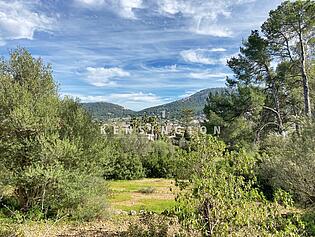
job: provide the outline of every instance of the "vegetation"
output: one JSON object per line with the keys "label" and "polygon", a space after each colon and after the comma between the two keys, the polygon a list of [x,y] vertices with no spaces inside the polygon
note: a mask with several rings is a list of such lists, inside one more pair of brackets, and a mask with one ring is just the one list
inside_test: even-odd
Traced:
{"label": "vegetation", "polygon": [[4,211],[7,215],[17,215],[16,211],[23,215],[28,214],[37,218],[44,218],[63,215],[75,215],[74,210],[86,202],[86,194],[94,192],[98,188],[99,170],[98,164],[102,162],[96,140],[99,129],[91,123],[90,117],[76,102],[66,98],[62,100],[58,97],[55,85],[52,78],[50,66],[45,66],[41,60],[32,58],[30,54],[22,48],[11,53],[11,59],[0,63],[0,111],[1,123],[0,146],[1,154],[0,165],[2,169],[1,187],[10,187],[12,192],[4,192],[0,193],[2,204],[11,207]]}
{"label": "vegetation", "polygon": [[[314,99],[315,83],[314,50],[315,4],[312,0],[283,2],[276,10],[271,11],[269,17],[262,26],[261,33],[255,29],[243,43],[239,55],[229,60],[228,65],[235,74],[235,78],[227,78],[227,91],[215,89],[210,94],[204,109],[207,119],[206,126],[222,126],[222,133],[216,137],[199,133],[188,134],[188,130],[180,139],[185,141],[183,147],[160,135],[154,142],[140,135],[130,134],[125,136],[103,135],[99,126],[77,101],[60,97],[52,76],[51,67],[32,57],[27,50],[19,48],[11,52],[10,59],[0,61],[0,236],[30,236],[31,225],[46,225],[39,235],[46,237],[53,226],[65,226],[72,236],[190,236],[315,236],[314,210],[315,194],[315,150]],[[169,108],[178,113],[186,129],[191,123],[195,111],[194,103],[202,104],[200,97],[192,96],[187,101],[193,106],[189,107],[184,100],[152,109],[158,113]],[[142,122],[154,125],[158,122],[156,117],[143,116],[142,121],[135,117],[130,121],[135,129],[139,129]],[[91,231],[82,228],[89,220],[94,226]],[[114,232],[103,222],[115,222]],[[188,107],[183,111],[182,104]],[[74,235],[70,230],[76,229]]]}
{"label": "vegetation", "polygon": [[238,56],[234,57],[227,62],[229,66],[235,74],[235,78],[227,78],[227,84],[230,89],[221,95],[211,93],[204,111],[209,120],[209,124],[217,123],[225,128],[222,138],[229,144],[233,145],[240,140],[240,144],[249,143],[258,143],[271,132],[282,135],[300,132],[301,122],[304,118],[310,119],[312,115],[312,92],[314,66],[313,62],[314,54],[314,1],[285,1],[275,10],[270,12],[270,16],[262,26],[262,35],[255,29],[243,43]]}
{"label": "vegetation", "polygon": [[109,186],[111,193],[109,197],[109,202],[112,208],[124,211],[128,213],[131,211],[138,213],[146,211],[147,212],[152,212],[161,213],[166,210],[170,210],[176,205],[174,200],[176,192],[175,182],[171,180],[167,179],[141,179],[143,180],[124,181],[126,180],[116,181],[110,181]]}
{"label": "vegetation", "polygon": [[106,102],[97,102],[93,103],[81,103],[82,107],[88,111],[94,119],[100,120],[104,120],[112,118],[119,118],[124,117],[131,116],[135,114],[135,111],[130,110],[118,105]]}
{"label": "vegetation", "polygon": [[160,116],[164,110],[166,118],[175,119],[181,119],[182,110],[187,109],[191,109],[195,115],[201,115],[208,96],[210,92],[214,93],[217,92],[219,93],[225,90],[222,88],[212,88],[210,89],[206,89],[196,93],[186,98],[169,103],[163,105],[145,109],[137,112],[126,109],[121,106],[109,103],[104,102],[98,103],[82,103],[82,106],[91,114],[94,119],[99,120],[104,120],[112,118],[119,118],[131,116],[134,117],[134,116],[139,117],[144,115],[155,116]]}

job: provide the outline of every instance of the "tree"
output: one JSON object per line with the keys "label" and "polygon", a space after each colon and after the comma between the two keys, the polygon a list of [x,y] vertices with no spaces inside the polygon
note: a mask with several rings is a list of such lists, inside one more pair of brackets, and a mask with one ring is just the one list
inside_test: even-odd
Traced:
{"label": "tree", "polygon": [[[312,109],[311,99],[313,95],[311,89],[315,83],[311,80],[312,72],[314,51],[311,46],[315,43],[315,3],[311,1],[286,1],[275,10],[270,12],[270,16],[262,26],[262,35],[256,30],[244,41],[239,54],[227,61],[234,74],[234,78],[226,78],[230,92],[223,95],[210,95],[205,110],[209,123],[218,122],[229,128],[234,128],[234,132],[226,129],[224,140],[230,144],[231,139],[235,139],[234,133],[241,130],[243,134],[255,133],[256,144],[269,133],[275,132],[284,135],[295,132],[299,134],[303,111],[310,118]],[[302,80],[304,95],[300,94],[300,86]],[[238,129],[245,123],[249,129]],[[240,122],[238,126],[230,126],[236,124],[236,120]]]}
{"label": "tree", "polygon": [[265,102],[265,96],[261,88],[253,86],[247,86],[238,84],[237,88],[232,88],[221,94],[210,94],[205,107],[204,112],[208,120],[205,124],[209,131],[215,126],[222,126],[220,137],[229,145],[232,146],[243,144],[244,145],[252,144],[255,140],[255,131],[257,131],[263,108]]}
{"label": "tree", "polygon": [[270,12],[268,20],[262,25],[262,31],[267,38],[268,41],[272,47],[272,52],[275,56],[279,56],[283,60],[289,60],[292,64],[292,68],[296,67],[300,70],[299,75],[302,80],[304,99],[304,111],[306,116],[311,117],[312,111],[311,104],[309,83],[310,79],[307,68],[310,66],[310,61],[313,52],[311,51],[310,44],[314,41],[315,33],[315,2],[311,0],[302,1],[301,0],[296,1],[284,1],[277,9]]}
{"label": "tree", "polygon": [[11,57],[7,61],[3,59],[0,63],[0,167],[6,172],[1,182],[14,188],[14,196],[18,204],[18,209],[26,213],[35,209],[46,216],[55,215],[64,211],[73,209],[79,205],[84,204],[86,191],[96,184],[95,179],[99,175],[99,170],[95,164],[100,162],[102,154],[97,142],[100,132],[86,112],[75,102],[69,99],[61,100],[58,95],[56,86],[53,80],[51,67],[44,65],[41,59],[34,59],[26,49],[18,49],[11,52]]}

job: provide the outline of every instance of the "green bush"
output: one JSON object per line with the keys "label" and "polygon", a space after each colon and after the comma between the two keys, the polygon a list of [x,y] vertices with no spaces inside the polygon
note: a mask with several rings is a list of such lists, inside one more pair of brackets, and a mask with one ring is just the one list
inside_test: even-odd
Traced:
{"label": "green bush", "polygon": [[315,236],[315,212],[314,208],[310,210],[309,210],[302,216],[302,220],[306,227],[307,233],[308,231],[309,236]]}
{"label": "green bush", "polygon": [[[217,146],[218,141],[212,137],[202,142],[198,142],[192,154],[193,164],[199,164],[192,175],[190,182],[186,184],[176,199],[177,204],[175,210],[175,212],[182,224],[188,229],[193,229],[199,231],[204,236],[302,236],[304,227],[298,215],[288,213],[284,217],[281,212],[280,200],[283,201],[288,200],[286,195],[278,193],[278,203],[267,201],[257,188],[257,184],[254,169],[255,171],[256,160],[252,155],[242,151],[230,153],[224,150],[224,144]],[[286,201],[287,205],[292,203]]]}
{"label": "green bush", "polygon": [[127,231],[121,234],[120,236],[123,237],[157,237],[178,236],[186,236],[184,231],[180,229],[175,218],[166,217],[166,216],[149,213],[145,213],[140,216],[140,217],[139,221],[130,224]]}
{"label": "green bush", "polygon": [[273,190],[282,189],[292,194],[295,200],[296,201],[306,205],[313,205],[315,201],[315,129],[314,125],[305,125],[301,132],[301,136],[290,136],[286,137],[274,136],[270,136],[264,143],[262,148],[266,154],[261,160],[261,163],[258,170],[261,185],[269,187]]}
{"label": "green bush", "polygon": [[54,83],[50,66],[45,66],[40,59],[34,59],[25,49],[17,49],[11,53],[9,61],[1,60],[0,66],[0,165],[2,169],[0,185],[12,187],[14,191],[10,198],[10,203],[16,203],[12,208],[24,215],[35,219],[69,214],[80,205],[84,205],[85,197],[93,185],[94,178],[100,175],[100,169],[103,153],[99,149],[100,132],[97,126],[93,124],[89,116],[76,101],[66,98],[62,100],[58,96],[56,87]]}
{"label": "green bush", "polygon": [[137,179],[145,177],[150,178],[170,178],[175,176],[178,168],[178,158],[177,154],[179,149],[170,143],[165,141],[149,141],[141,136],[131,135],[127,135],[124,137],[116,138],[114,137],[108,140],[109,144],[106,149],[107,163],[104,169],[104,176],[108,179]]}
{"label": "green bush", "polygon": [[130,180],[139,179],[145,177],[145,175],[141,161],[140,157],[138,155],[134,154],[122,153],[118,153],[115,157],[111,158],[113,159],[111,166],[113,167],[111,174],[106,176],[108,179],[123,180]]}
{"label": "green bush", "polygon": [[142,157],[142,162],[146,173],[146,177],[151,178],[169,178],[174,177],[174,174],[177,163],[176,156],[175,157],[176,148],[170,143],[163,141],[155,141],[150,144],[150,150],[146,155]]}

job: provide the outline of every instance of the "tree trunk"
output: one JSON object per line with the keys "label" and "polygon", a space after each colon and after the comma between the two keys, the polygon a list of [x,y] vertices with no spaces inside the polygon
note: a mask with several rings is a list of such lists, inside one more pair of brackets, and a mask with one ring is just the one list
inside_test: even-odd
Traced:
{"label": "tree trunk", "polygon": [[309,86],[309,82],[308,77],[306,71],[306,56],[305,47],[304,47],[302,31],[300,31],[299,36],[300,43],[301,57],[301,67],[300,65],[302,80],[303,84],[304,102],[304,111],[306,116],[310,118],[312,114],[311,107],[310,95]]}
{"label": "tree trunk", "polygon": [[312,113],[311,108],[310,94],[309,87],[309,81],[306,72],[305,60],[302,60],[302,64],[301,71],[303,83],[304,101],[304,107],[305,113],[307,117],[311,117]]}
{"label": "tree trunk", "polygon": [[272,88],[272,94],[274,101],[275,109],[276,110],[272,112],[276,112],[277,121],[278,121],[279,132],[282,136],[283,132],[283,123],[281,114],[280,109],[280,103],[277,89],[276,87],[275,78],[273,78],[270,71],[268,66],[265,66],[268,76],[268,80],[270,81]]}
{"label": "tree trunk", "polygon": [[274,99],[275,106],[277,113],[277,118],[279,126],[279,131],[280,129],[279,133],[282,134],[283,132],[283,124],[281,115],[280,110],[280,103],[277,90],[276,87],[274,79],[272,81],[272,91]]}

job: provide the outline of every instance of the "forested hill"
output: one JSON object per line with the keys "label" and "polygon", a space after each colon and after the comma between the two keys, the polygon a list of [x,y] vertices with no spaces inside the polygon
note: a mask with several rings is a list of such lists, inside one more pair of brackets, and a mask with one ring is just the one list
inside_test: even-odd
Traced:
{"label": "forested hill", "polygon": [[136,112],[119,105],[111,103],[105,102],[96,102],[92,103],[82,103],[82,106],[91,114],[94,119],[100,119],[98,120],[113,118],[130,116],[135,114]]}
{"label": "forested hill", "polygon": [[210,92],[214,93],[217,92],[222,92],[225,88],[212,88],[208,89],[202,90],[190,96],[173,102],[158,106],[147,108],[141,111],[137,112],[127,109],[119,105],[114,104],[106,102],[82,103],[83,107],[91,114],[93,118],[98,119],[103,119],[123,117],[136,115],[140,116],[145,114],[150,115],[160,115],[162,111],[166,112],[167,117],[172,118],[176,118],[180,116],[182,110],[187,109],[192,109],[195,114],[199,115],[203,113],[203,109]]}
{"label": "forested hill", "polygon": [[217,92],[221,92],[225,89],[223,88],[212,88],[208,89],[205,89],[198,92],[190,96],[170,103],[145,109],[137,113],[140,115],[146,114],[151,115],[157,115],[161,114],[162,110],[166,112],[167,117],[174,118],[175,118],[179,117],[184,109],[192,109],[196,116],[197,115],[202,115],[205,104],[210,92],[214,93]]}

